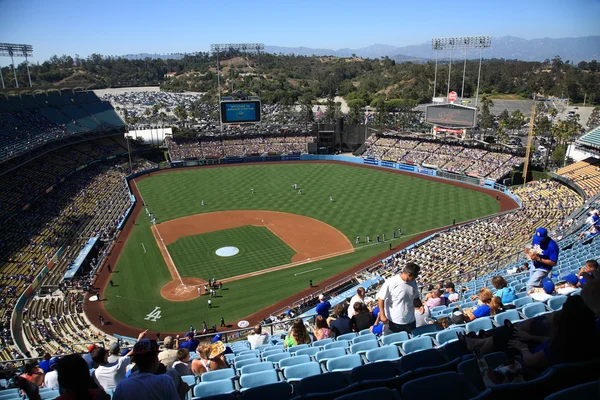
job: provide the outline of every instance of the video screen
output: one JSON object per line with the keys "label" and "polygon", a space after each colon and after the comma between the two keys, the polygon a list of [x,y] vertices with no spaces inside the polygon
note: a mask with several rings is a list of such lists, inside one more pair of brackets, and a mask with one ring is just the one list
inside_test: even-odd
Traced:
{"label": "video screen", "polygon": [[221,115],[222,123],[237,123],[260,122],[260,116],[261,105],[260,101],[223,101],[221,104]]}

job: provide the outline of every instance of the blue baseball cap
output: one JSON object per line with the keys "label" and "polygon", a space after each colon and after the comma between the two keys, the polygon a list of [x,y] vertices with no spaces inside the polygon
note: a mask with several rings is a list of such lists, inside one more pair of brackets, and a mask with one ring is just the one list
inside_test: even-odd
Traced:
{"label": "blue baseball cap", "polygon": [[544,278],[542,281],[542,285],[543,289],[547,294],[551,294],[554,292],[555,288],[555,286],[551,279],[547,278]]}
{"label": "blue baseball cap", "polygon": [[565,276],[564,275],[563,280],[564,280],[572,285],[576,285],[578,283],[578,279],[576,275],[574,274],[569,274]]}
{"label": "blue baseball cap", "polygon": [[548,236],[548,232],[546,228],[542,227],[541,227],[536,230],[536,231],[533,237],[533,241],[531,242],[535,245],[539,245],[542,241],[544,239]]}

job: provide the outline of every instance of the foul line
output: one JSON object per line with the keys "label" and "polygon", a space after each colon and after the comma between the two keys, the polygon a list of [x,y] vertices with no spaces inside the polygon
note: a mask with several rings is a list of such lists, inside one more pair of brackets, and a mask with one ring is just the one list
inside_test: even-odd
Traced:
{"label": "foul line", "polygon": [[146,254],[147,252],[143,243],[141,243],[141,245],[143,248],[144,253]]}
{"label": "foul line", "polygon": [[296,276],[306,273],[318,270],[322,270],[322,268],[317,268],[309,270],[294,274]]}
{"label": "foul line", "polygon": [[[150,228],[156,233],[160,239],[160,243],[157,242],[160,248],[162,244],[162,249],[167,255],[171,264],[172,268],[168,268],[172,275],[172,273],[173,269],[177,275],[177,277],[180,281],[181,287],[181,285],[186,286],[183,282],[181,277],[176,267],[170,254],[158,229],[156,225],[154,225]],[[156,240],[156,236],[155,234],[155,238]]]}

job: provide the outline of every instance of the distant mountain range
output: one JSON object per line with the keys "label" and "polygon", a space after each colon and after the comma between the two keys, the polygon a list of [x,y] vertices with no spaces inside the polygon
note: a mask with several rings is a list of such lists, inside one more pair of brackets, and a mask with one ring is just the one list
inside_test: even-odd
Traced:
{"label": "distant mountain range", "polygon": [[[511,36],[492,37],[490,48],[483,51],[483,57],[487,59],[493,58],[516,59],[526,61],[542,61],[546,59],[551,59],[558,55],[565,61],[569,60],[575,63],[582,61],[600,60],[600,36],[591,36],[575,38],[542,38],[529,40]],[[265,51],[274,54],[293,54],[307,56],[326,56],[349,57],[354,56],[366,58],[376,58],[388,56],[398,62],[425,62],[436,57],[429,42],[420,44],[401,47],[382,44],[378,44],[356,49],[345,48],[337,50],[320,48],[296,47],[265,46]],[[184,55],[179,53],[175,54],[155,54],[142,53],[121,56],[128,59],[160,58],[165,59],[181,59]],[[440,59],[446,59],[450,56],[448,51],[442,51],[439,55]],[[478,52],[471,51],[468,58],[478,58]]]}

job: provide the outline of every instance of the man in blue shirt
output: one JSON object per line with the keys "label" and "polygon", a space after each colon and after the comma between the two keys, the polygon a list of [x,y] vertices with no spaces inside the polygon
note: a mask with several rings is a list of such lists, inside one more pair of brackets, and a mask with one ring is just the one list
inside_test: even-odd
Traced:
{"label": "man in blue shirt", "polygon": [[[195,352],[200,342],[196,339],[194,339],[194,334],[191,332],[187,332],[185,335],[185,341],[179,344],[178,347],[179,349],[184,348],[188,349],[191,353]],[[179,341],[179,334],[177,337],[177,341]]]}
{"label": "man in blue shirt", "polygon": [[320,303],[316,306],[316,311],[318,315],[321,315],[326,321],[328,317],[329,319],[329,311],[331,307],[331,306],[330,302],[325,300],[324,294],[320,294],[322,295],[319,295],[319,299]]}
{"label": "man in blue shirt", "polygon": [[559,254],[559,248],[555,241],[548,236],[548,230],[542,227],[537,229],[532,241],[532,247],[526,250],[533,264],[533,268],[530,271],[529,281],[527,283],[527,289],[530,293],[534,288],[538,288],[542,286],[542,280],[548,276],[550,272],[557,262]]}

